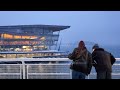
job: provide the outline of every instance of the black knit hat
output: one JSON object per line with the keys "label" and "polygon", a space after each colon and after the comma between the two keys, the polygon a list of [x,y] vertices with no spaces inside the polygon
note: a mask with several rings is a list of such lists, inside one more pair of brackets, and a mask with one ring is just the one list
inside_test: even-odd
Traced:
{"label": "black knit hat", "polygon": [[94,49],[99,48],[98,44],[96,44],[91,48]]}

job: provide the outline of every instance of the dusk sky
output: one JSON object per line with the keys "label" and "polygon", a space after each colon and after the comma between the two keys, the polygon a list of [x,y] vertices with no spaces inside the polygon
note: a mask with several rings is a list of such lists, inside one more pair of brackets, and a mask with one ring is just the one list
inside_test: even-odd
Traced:
{"label": "dusk sky", "polygon": [[120,11],[0,11],[0,26],[13,25],[28,25],[37,24],[54,25],[64,25],[71,26],[70,28],[65,30],[61,31],[60,36],[60,40],[62,37],[62,42],[70,43],[82,40],[87,41],[94,42],[103,45],[120,45],[120,39],[119,41],[120,31]]}

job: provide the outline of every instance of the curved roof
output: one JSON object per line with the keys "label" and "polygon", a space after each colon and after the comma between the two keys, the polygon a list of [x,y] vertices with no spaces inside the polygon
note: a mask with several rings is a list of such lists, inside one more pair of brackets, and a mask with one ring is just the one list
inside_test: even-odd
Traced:
{"label": "curved roof", "polygon": [[8,26],[0,26],[0,33],[7,33],[12,34],[16,35],[14,34],[19,35],[37,35],[42,32],[44,32],[40,30],[52,30],[53,32],[63,30],[71,27],[69,26],[55,25],[10,25]]}
{"label": "curved roof", "polygon": [[70,26],[66,26],[58,25],[11,25],[9,26],[0,26],[0,29],[17,29],[15,30],[20,29],[28,29],[32,28],[30,29],[35,28],[48,30],[58,31],[63,30],[69,28],[70,28]]}

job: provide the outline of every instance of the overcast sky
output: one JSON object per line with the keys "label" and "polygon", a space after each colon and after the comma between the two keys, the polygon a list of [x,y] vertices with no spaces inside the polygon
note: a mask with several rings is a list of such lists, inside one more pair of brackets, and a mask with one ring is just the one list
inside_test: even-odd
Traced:
{"label": "overcast sky", "polygon": [[87,41],[94,42],[103,45],[120,45],[120,39],[119,41],[120,31],[120,11],[0,11],[0,26],[7,25],[24,25],[24,24],[28,25],[37,24],[54,25],[66,25],[71,26],[70,28],[60,32],[60,38],[62,38],[62,42],[74,42],[82,40]]}

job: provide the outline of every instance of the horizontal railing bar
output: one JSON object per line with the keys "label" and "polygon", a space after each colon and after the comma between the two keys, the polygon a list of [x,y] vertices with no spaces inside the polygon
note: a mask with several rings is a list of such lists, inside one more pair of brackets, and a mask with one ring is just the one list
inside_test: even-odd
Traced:
{"label": "horizontal railing bar", "polygon": [[70,73],[28,73],[28,75],[70,75]]}
{"label": "horizontal railing bar", "polygon": [[50,66],[55,65],[71,65],[69,64],[24,64],[29,66],[32,65],[50,65],[48,66],[52,65]]}
{"label": "horizontal railing bar", "polygon": [[8,58],[10,59],[6,58],[2,58],[1,60],[0,58],[0,61],[72,61],[70,59],[66,58]]}
{"label": "horizontal railing bar", "polygon": [[0,64],[0,66],[4,65],[8,65],[6,66],[10,65],[13,66],[11,65],[16,66],[14,65],[18,66],[22,66],[22,64]]}
{"label": "horizontal railing bar", "polygon": [[20,75],[22,73],[0,73],[0,75]]}
{"label": "horizontal railing bar", "polygon": [[[10,59],[6,58],[2,58],[1,60],[0,58],[0,62],[3,61],[3,62],[6,61],[15,61],[13,62],[19,61],[23,62],[24,61],[67,61],[71,62],[73,61],[67,58],[8,58]],[[116,58],[117,61],[120,61],[120,58]]]}

